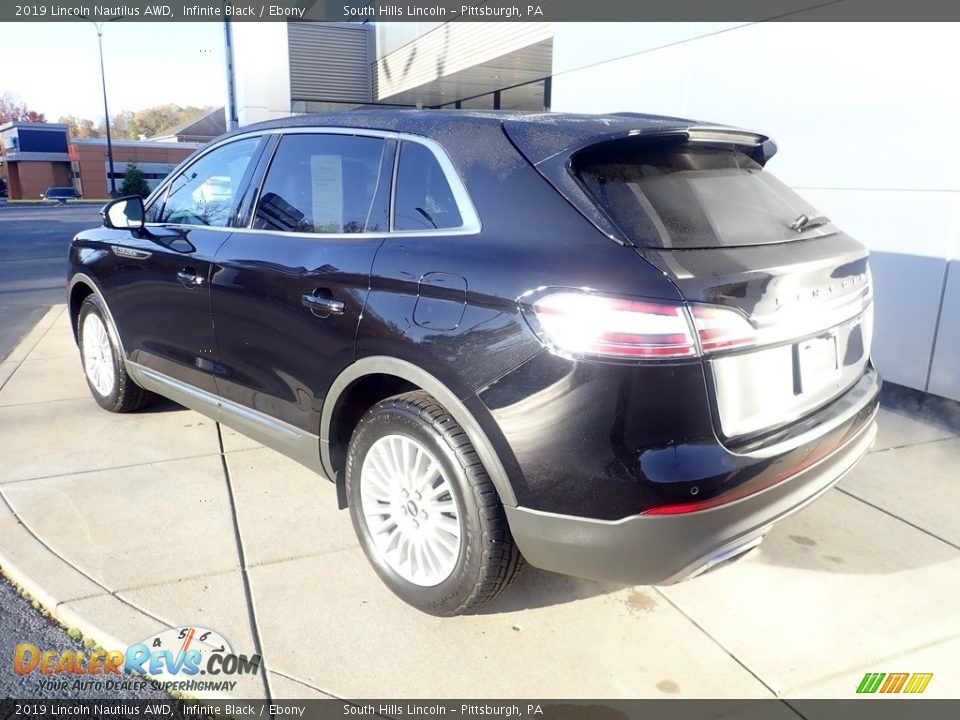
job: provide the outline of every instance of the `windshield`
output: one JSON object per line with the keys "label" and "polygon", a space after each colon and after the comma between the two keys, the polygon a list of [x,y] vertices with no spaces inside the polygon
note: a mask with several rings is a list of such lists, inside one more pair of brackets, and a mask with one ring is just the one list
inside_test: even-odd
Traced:
{"label": "windshield", "polygon": [[[640,246],[672,248],[700,248],[765,244],[834,233],[835,229],[813,207],[742,152],[731,147],[698,146],[678,141],[653,142],[631,139],[591,147],[573,157],[573,171],[593,198],[631,241]],[[816,218],[816,222],[797,222],[801,216]]]}

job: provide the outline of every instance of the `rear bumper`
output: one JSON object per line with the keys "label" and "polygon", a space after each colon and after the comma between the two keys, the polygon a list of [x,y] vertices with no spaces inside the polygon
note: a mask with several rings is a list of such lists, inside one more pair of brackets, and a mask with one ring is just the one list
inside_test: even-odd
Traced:
{"label": "rear bumper", "polygon": [[636,515],[612,521],[543,512],[522,507],[505,507],[512,534],[527,562],[538,568],[580,577],[636,584],[669,584],[700,573],[755,546],[774,523],[810,503],[837,483],[867,453],[876,435],[875,409],[868,421],[839,448],[814,464],[769,488],[728,503],[700,511],[674,515]]}

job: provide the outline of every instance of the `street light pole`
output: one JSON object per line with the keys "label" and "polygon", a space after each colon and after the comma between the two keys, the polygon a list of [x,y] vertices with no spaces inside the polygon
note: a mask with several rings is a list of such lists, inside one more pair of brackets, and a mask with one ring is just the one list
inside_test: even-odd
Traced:
{"label": "street light pole", "polygon": [[[92,23],[97,31],[104,108],[108,164],[109,169],[110,191],[111,197],[117,197],[116,184],[114,173],[114,161],[112,149],[112,144],[105,78],[105,72],[102,43],[102,33],[104,22],[98,23],[87,15],[83,14],[80,17]],[[111,18],[105,22],[112,22],[120,19],[125,16],[123,14]]]}
{"label": "street light pole", "polygon": [[114,162],[112,148],[109,113],[107,101],[107,94],[105,80],[105,73],[102,44],[102,35],[103,23],[97,23],[91,20],[97,30],[101,73],[102,87],[104,107],[108,163],[109,169],[110,191],[111,198],[117,196],[116,184],[114,170]]}

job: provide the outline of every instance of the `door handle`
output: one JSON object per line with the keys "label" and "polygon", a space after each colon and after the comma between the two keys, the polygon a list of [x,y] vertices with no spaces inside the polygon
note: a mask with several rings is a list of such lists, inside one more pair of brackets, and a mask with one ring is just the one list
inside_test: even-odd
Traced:
{"label": "door handle", "polygon": [[345,303],[328,296],[313,294],[306,294],[302,296],[302,304],[316,314],[318,313],[340,315],[344,313],[345,309]]}
{"label": "door handle", "polygon": [[203,277],[198,275],[190,268],[185,268],[177,273],[176,277],[185,287],[195,287],[203,284]]}

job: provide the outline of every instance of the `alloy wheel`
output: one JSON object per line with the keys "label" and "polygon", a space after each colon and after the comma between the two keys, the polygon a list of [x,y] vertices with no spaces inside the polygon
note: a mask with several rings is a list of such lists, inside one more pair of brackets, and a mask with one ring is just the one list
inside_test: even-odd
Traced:
{"label": "alloy wheel", "polygon": [[113,390],[115,382],[115,372],[112,348],[107,330],[101,318],[96,313],[88,313],[84,319],[82,326],[82,345],[84,370],[87,377],[97,393],[104,397],[108,397]]}
{"label": "alloy wheel", "polygon": [[461,510],[455,495],[436,458],[424,445],[406,435],[392,434],[378,439],[368,450],[361,465],[360,490],[363,517],[377,550],[386,564],[406,581],[425,587],[438,585],[450,576],[458,562],[462,535]]}

